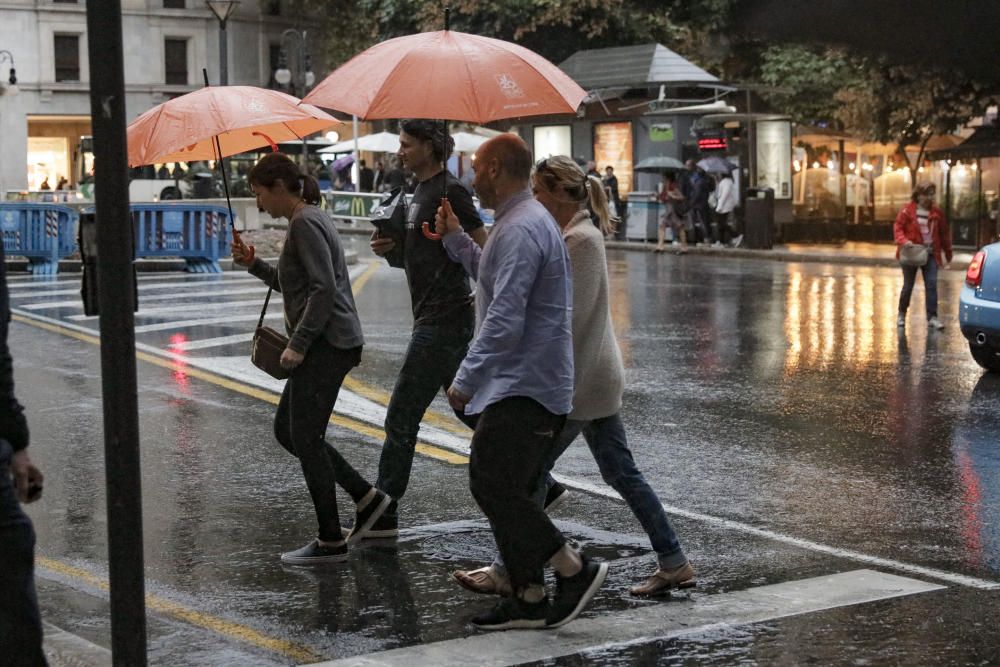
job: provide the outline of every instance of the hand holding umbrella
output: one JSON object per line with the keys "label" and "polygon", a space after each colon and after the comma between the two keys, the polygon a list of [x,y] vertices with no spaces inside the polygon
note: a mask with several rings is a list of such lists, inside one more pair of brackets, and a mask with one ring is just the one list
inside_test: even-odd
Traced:
{"label": "hand holding umbrella", "polygon": [[234,226],[233,231],[233,240],[231,244],[231,250],[233,262],[241,266],[248,267],[252,264],[255,258],[255,249],[253,245],[248,246],[242,240]]}
{"label": "hand holding umbrella", "polygon": [[[460,223],[452,208],[450,203],[447,198],[442,198],[440,207],[438,208],[435,220],[436,231],[436,235],[438,239],[448,234],[462,230],[461,229]],[[425,235],[430,224],[424,222]]]}

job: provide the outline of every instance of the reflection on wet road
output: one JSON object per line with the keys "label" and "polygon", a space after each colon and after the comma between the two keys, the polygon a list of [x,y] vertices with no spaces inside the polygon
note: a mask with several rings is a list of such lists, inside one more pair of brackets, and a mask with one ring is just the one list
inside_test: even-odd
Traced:
{"label": "reflection on wet road", "polygon": [[[714,663],[973,662],[997,645],[996,582],[1000,581],[1000,381],[981,375],[956,327],[960,272],[940,274],[941,316],[950,326],[940,333],[926,331],[918,286],[905,332],[894,328],[899,271],[877,268],[610,252],[613,318],[628,370],[624,414],[635,458],[675,520],[681,539],[701,575],[696,607],[728,592],[873,567],[949,589],[753,625],[746,620],[682,635],[665,632],[629,647],[598,639],[571,651],[601,664],[700,661]],[[465,618],[490,601],[454,589],[447,576],[452,568],[479,565],[492,550],[488,530],[468,493],[463,457],[469,439],[439,396],[420,435],[430,456],[418,458],[403,510],[404,532],[399,542],[357,548],[347,567],[314,572],[281,567],[275,555],[310,534],[313,518],[294,462],[272,440],[269,426],[278,384],[249,367],[245,349],[265,291],[241,273],[209,277],[141,275],[137,336],[143,358],[139,371],[148,580],[153,594],[182,609],[196,610],[202,619],[151,607],[151,654],[157,664],[284,664],[352,656],[468,637]],[[99,585],[71,575],[73,567],[100,580],[106,570],[99,362],[93,340],[98,322],[83,317],[73,276],[44,281],[18,276],[11,281],[16,323],[12,332],[18,387],[32,423],[34,454],[49,479],[45,502],[33,509],[43,561],[41,594],[48,619],[96,643],[107,646],[106,604]],[[364,360],[340,401],[330,437],[370,477],[376,469],[384,404],[402,358],[410,325],[408,297],[402,275],[364,257],[352,271],[367,342]],[[628,599],[626,586],[648,574],[653,561],[641,529],[601,479],[586,447],[576,443],[561,460],[556,471],[579,490],[559,516],[566,531],[589,551],[614,562],[609,582],[588,617],[613,619],[650,604]],[[909,627],[927,608],[944,619],[933,632],[955,638],[933,642]],[[823,638],[790,642],[791,632]]]}

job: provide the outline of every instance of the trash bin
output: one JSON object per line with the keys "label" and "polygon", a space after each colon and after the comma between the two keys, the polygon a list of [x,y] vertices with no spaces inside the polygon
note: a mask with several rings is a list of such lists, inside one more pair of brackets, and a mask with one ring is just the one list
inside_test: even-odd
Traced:
{"label": "trash bin", "polygon": [[657,228],[660,209],[657,193],[653,192],[630,192],[628,196],[625,230],[625,236],[627,240],[640,241],[657,241]]}
{"label": "trash bin", "polygon": [[772,188],[766,187],[762,188],[749,188],[746,193],[744,212],[744,234],[742,247],[753,249],[769,249],[773,248],[774,212],[774,192]]}

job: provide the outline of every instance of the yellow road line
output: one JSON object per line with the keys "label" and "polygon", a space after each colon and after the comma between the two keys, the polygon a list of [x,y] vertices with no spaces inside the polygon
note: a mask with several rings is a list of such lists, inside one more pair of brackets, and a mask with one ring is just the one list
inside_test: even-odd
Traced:
{"label": "yellow road line", "polygon": [[[227,378],[212,372],[188,366],[180,362],[167,359],[145,352],[137,351],[135,356],[140,360],[173,371],[180,372],[188,376],[276,405],[280,398],[279,394]],[[99,346],[100,341],[98,337],[15,314],[12,319],[18,322],[46,330]],[[330,419],[330,423],[369,437],[381,443],[386,436],[383,430],[360,421],[334,413]],[[444,462],[460,465],[468,464],[468,457],[428,443],[419,442],[415,448],[419,453]]]}
{"label": "yellow road line", "polygon": [[[344,387],[357,394],[384,406],[388,406],[391,394],[352,377],[346,377],[344,383]],[[454,417],[441,414],[428,409],[424,415],[423,421],[450,433],[461,436],[468,436],[469,432],[468,428]],[[379,262],[373,262],[352,285],[352,290],[356,298],[368,281],[383,265]]]}
{"label": "yellow road line", "polygon": [[[285,655],[301,663],[309,663],[321,661],[326,658],[306,646],[285,640],[269,637],[247,626],[202,613],[156,595],[147,593],[145,597],[146,607],[157,612],[241,641]],[[109,581],[83,569],[48,557],[36,556],[36,561],[40,566],[62,575],[85,582],[103,591],[109,591]]]}

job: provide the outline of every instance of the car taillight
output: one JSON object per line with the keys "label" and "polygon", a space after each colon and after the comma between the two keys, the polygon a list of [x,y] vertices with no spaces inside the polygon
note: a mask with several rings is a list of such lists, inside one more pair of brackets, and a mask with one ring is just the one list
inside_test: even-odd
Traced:
{"label": "car taillight", "polygon": [[967,270],[966,277],[966,283],[971,287],[979,287],[982,277],[982,269],[986,259],[987,254],[985,250],[981,250],[976,252]]}

